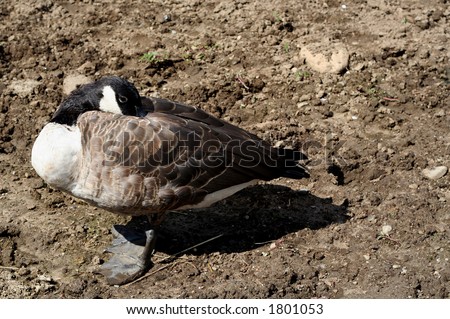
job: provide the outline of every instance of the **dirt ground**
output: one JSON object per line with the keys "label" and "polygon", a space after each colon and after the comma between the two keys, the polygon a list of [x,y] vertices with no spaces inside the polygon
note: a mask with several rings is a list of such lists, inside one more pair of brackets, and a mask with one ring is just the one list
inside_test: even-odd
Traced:
{"label": "dirt ground", "polygon": [[[448,0],[409,1],[387,0],[254,1],[246,0],[88,1],[0,1],[0,133],[0,298],[450,298],[450,174],[428,178],[422,170],[450,165],[450,4]],[[63,98],[63,87],[75,78],[97,79],[104,75],[121,75],[134,83],[142,95],[158,96],[196,105],[277,145],[303,149],[309,156],[310,179],[297,181],[281,179],[249,188],[204,211],[169,213],[162,227],[152,268],[145,279],[122,287],[110,287],[96,270],[109,256],[104,250],[112,240],[111,225],[127,223],[127,219],[92,207],[48,187],[34,172],[30,163],[31,144]],[[167,257],[216,236],[220,237],[185,252],[175,260]]]}

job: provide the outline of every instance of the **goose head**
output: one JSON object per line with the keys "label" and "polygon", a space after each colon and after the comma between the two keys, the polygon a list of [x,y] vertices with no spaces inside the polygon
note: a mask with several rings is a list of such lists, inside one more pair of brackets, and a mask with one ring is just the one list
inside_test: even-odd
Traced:
{"label": "goose head", "polygon": [[120,77],[110,76],[82,86],[73,91],[60,105],[50,121],[52,122],[71,126],[75,125],[80,114],[90,111],[100,111],[126,115],[135,116],[144,116],[145,114],[142,110],[142,104],[140,96],[133,84]]}

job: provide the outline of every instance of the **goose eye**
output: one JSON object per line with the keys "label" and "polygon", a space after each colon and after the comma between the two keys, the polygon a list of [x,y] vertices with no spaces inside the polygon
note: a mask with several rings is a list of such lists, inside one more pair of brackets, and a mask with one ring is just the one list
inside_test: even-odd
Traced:
{"label": "goose eye", "polygon": [[129,100],[124,96],[119,96],[118,101],[119,99],[120,104],[121,102],[122,104],[127,102]]}

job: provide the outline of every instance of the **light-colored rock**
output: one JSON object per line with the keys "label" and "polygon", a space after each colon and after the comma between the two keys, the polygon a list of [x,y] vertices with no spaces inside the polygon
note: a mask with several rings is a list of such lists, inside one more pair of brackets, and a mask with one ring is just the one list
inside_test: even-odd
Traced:
{"label": "light-colored rock", "polygon": [[81,74],[89,74],[95,72],[96,68],[95,64],[90,61],[86,62],[79,67],[77,68],[77,72],[79,72]]}
{"label": "light-colored rock", "polygon": [[40,84],[40,82],[35,80],[14,80],[16,81],[12,81],[8,88],[12,91],[12,93],[19,95],[21,97],[25,97],[32,93],[35,88]]}
{"label": "light-colored rock", "polygon": [[392,230],[392,226],[390,225],[384,225],[383,227],[382,225],[381,235],[386,236],[390,235],[389,234]]}
{"label": "light-colored rock", "polygon": [[377,111],[378,113],[385,114],[392,114],[394,113],[392,109],[382,106],[380,106]]}
{"label": "light-colored rock", "polygon": [[422,172],[425,177],[432,180],[437,180],[442,177],[445,176],[448,171],[448,167],[444,166],[436,166],[438,167],[430,168],[425,168]]}
{"label": "light-colored rock", "polygon": [[68,95],[75,89],[79,86],[84,84],[91,83],[93,80],[89,77],[76,73],[75,73],[67,75],[64,79],[63,84],[63,94]]}
{"label": "light-colored rock", "polygon": [[306,46],[301,49],[300,54],[306,61],[310,68],[318,72],[323,73],[340,73],[344,71],[348,66],[349,58],[349,53],[343,44],[339,43],[319,43],[315,44],[311,44]]}

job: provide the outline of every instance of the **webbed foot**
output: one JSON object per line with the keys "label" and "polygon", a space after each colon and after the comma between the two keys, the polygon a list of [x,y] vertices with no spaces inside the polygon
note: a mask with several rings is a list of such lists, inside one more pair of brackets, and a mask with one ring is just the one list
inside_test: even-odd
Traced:
{"label": "webbed foot", "polygon": [[112,232],[115,237],[111,246],[106,249],[107,252],[114,253],[110,260],[103,264],[99,272],[106,277],[108,284],[113,285],[122,285],[130,282],[144,275],[151,266],[151,256],[155,246],[156,238],[155,230],[151,229],[145,231],[143,230],[139,232],[122,225],[113,225]]}

